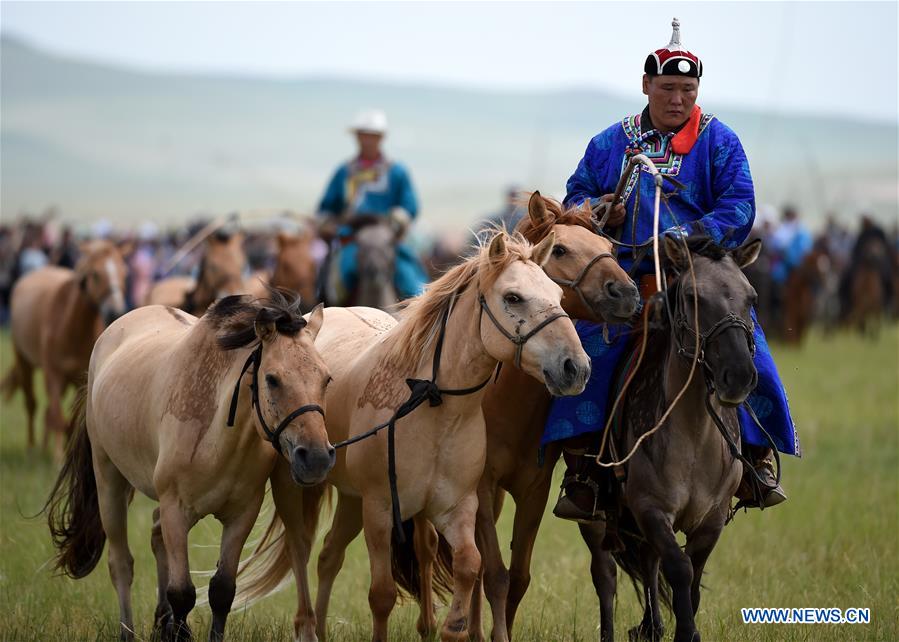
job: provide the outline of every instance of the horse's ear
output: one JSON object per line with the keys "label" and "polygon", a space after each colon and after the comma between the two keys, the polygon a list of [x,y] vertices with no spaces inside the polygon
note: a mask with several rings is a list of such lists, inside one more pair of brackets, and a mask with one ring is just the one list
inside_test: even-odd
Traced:
{"label": "horse's ear", "polygon": [[686,268],[688,264],[687,252],[689,251],[683,241],[682,237],[677,237],[671,234],[665,234],[663,237],[663,247],[666,255],[676,270],[682,270]]}
{"label": "horse's ear", "polygon": [[542,267],[546,262],[550,256],[555,242],[555,232],[551,231],[542,241],[533,248],[531,256],[531,260]]}
{"label": "horse's ear", "polygon": [[315,340],[320,330],[324,320],[324,303],[318,303],[309,314],[307,324],[305,330],[310,333],[313,341]]}
{"label": "horse's ear", "polygon": [[742,269],[747,267],[756,261],[762,249],[762,239],[757,239],[732,250],[729,253],[736,264]]}
{"label": "horse's ear", "polygon": [[271,341],[275,336],[276,332],[276,327],[274,322],[265,322],[257,319],[254,324],[255,335],[264,343]]}
{"label": "horse's ear", "polygon": [[507,254],[506,239],[506,232],[499,232],[493,236],[490,242],[488,250],[488,258],[492,260],[500,259]]}
{"label": "horse's ear", "polygon": [[544,201],[539,191],[534,191],[530,197],[528,204],[528,214],[534,226],[538,227],[546,220],[548,215]]}

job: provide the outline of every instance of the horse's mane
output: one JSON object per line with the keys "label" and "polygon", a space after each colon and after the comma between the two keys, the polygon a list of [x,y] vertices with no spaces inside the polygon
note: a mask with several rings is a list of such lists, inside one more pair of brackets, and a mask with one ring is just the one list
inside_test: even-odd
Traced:
{"label": "horse's mane", "polygon": [[515,229],[529,242],[536,243],[547,236],[555,225],[578,225],[593,231],[592,213],[589,207],[577,206],[566,208],[559,201],[540,195],[549,216],[536,226],[530,216],[524,216]]}
{"label": "horse's mane", "polygon": [[[498,230],[482,243],[477,253],[451,269],[429,285],[424,293],[406,302],[403,307],[403,315],[399,324],[390,336],[392,343],[386,358],[389,363],[400,365],[421,363],[435,337],[443,314],[454,302],[457,296],[476,281],[479,292],[489,289],[504,270],[515,261],[525,261],[530,259],[532,247],[520,234],[510,235],[502,230]],[[489,247],[492,239],[501,234],[506,235],[506,252],[500,257],[489,257]]]}
{"label": "horse's mane", "polygon": [[256,324],[274,324],[276,331],[287,336],[294,336],[305,327],[307,322],[302,315],[299,296],[288,290],[267,286],[268,299],[255,299],[249,295],[234,295],[223,298],[209,309],[203,318],[218,334],[217,339],[218,345],[224,350],[231,350],[247,346],[257,340]]}

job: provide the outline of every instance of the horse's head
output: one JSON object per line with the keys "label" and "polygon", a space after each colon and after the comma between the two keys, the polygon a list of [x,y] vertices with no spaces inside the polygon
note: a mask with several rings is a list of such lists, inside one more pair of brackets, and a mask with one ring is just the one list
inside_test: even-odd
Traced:
{"label": "horse's head", "polygon": [[307,233],[293,234],[282,232],[277,235],[278,252],[276,266],[272,278],[272,284],[280,287],[299,292],[311,282],[315,280],[315,262],[311,248],[312,237]]}
{"label": "horse's head", "polygon": [[319,305],[305,318],[301,315],[299,298],[285,290],[269,288],[269,299],[254,300],[249,296],[233,296],[222,299],[207,313],[211,323],[218,328],[218,344],[225,351],[256,345],[252,357],[251,373],[254,392],[253,420],[260,437],[271,442],[273,447],[288,461],[294,481],[302,485],[312,485],[322,482],[335,463],[335,450],[329,443],[324,421],[325,392],[330,379],[329,370],[313,344],[323,322],[323,307]]}
{"label": "horse's head", "polygon": [[118,247],[109,241],[97,240],[82,244],[80,248],[81,256],[75,268],[76,276],[80,288],[98,309],[103,322],[107,325],[126,312],[126,303],[124,294],[127,268],[121,252]]}
{"label": "horse's head", "polygon": [[246,257],[243,247],[243,233],[215,233],[207,239],[198,277],[194,298],[199,306],[203,307],[220,298],[242,292],[244,288],[243,277],[246,266]]}
{"label": "horse's head", "polygon": [[360,226],[355,235],[358,250],[357,259],[357,266],[359,277],[358,293],[356,299],[358,305],[383,309],[395,303],[394,277],[396,233],[383,217],[377,217],[384,220],[376,220]]}
{"label": "horse's head", "polygon": [[[677,301],[670,302],[674,309],[675,335],[680,346],[691,355],[695,349],[698,335],[700,356],[718,399],[725,406],[735,406],[741,404],[757,385],[758,376],[753,360],[755,346],[753,336],[753,322],[750,311],[756,300],[756,293],[741,270],[757,260],[761,247],[761,240],[752,241],[732,250],[726,250],[704,237],[676,238],[666,234],[663,242],[666,257],[678,275],[676,285],[671,291]],[[698,315],[698,327],[694,326]]]}
{"label": "horse's head", "polygon": [[574,317],[596,321],[625,322],[631,319],[639,305],[639,293],[634,283],[613,257],[611,242],[593,232],[589,207],[563,209],[560,203],[534,192],[529,199],[527,216],[518,227],[529,241],[536,243],[545,238],[551,232],[555,232],[555,244],[543,268],[551,279],[563,287],[562,307]]}
{"label": "horse's head", "polygon": [[561,309],[562,290],[543,271],[542,266],[548,261],[555,243],[555,235],[551,233],[535,247],[512,239],[504,232],[498,232],[480,254],[479,291],[483,308],[493,322],[482,319],[480,332],[485,348],[490,355],[502,362],[518,362],[522,370],[544,383],[553,395],[574,395],[583,391],[590,373],[590,362],[571,323]]}

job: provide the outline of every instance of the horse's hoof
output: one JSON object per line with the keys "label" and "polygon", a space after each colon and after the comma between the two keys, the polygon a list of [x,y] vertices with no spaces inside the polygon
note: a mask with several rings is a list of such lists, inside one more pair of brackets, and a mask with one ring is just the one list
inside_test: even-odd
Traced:
{"label": "horse's hoof", "polygon": [[664,637],[664,627],[660,625],[657,627],[647,627],[642,624],[632,628],[628,632],[628,637],[630,642],[642,642],[647,641],[654,642],[658,642]]}
{"label": "horse's hoof", "polygon": [[700,635],[698,631],[693,631],[680,634],[676,632],[674,638],[674,642],[701,642]]}

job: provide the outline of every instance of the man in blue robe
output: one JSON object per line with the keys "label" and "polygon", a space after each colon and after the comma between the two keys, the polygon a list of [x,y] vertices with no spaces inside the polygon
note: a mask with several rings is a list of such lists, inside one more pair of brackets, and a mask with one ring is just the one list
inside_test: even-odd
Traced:
{"label": "man in blue robe", "polygon": [[[665,233],[706,235],[729,249],[741,245],[751,230],[755,215],[754,189],[747,159],[736,133],[710,114],[704,114],[696,103],[703,62],[680,44],[679,24],[675,18],[671,43],[649,55],[644,65],[643,90],[649,101],[642,113],[626,117],[593,138],[567,185],[566,206],[579,205],[588,200],[609,210],[606,229],[615,232],[623,243],[639,244],[653,237],[654,182],[642,168],[630,176],[619,204],[610,202],[622,172],[632,154],[643,153],[651,159],[661,174],[672,177],[686,187],[677,190],[666,181],[664,187],[670,207],[660,210],[660,229]],[[595,434],[604,427],[615,368],[630,347],[623,335],[627,329],[621,326],[607,328],[608,342],[600,325],[578,320],[576,327],[585,349],[593,360],[592,376],[581,396],[554,399],[546,424],[543,444],[564,439],[563,452],[568,467],[562,493],[554,511],[558,517],[580,521],[598,519],[599,485],[585,480],[602,473],[584,454],[595,442]],[[754,328],[758,385],[747,401],[781,452],[798,456],[800,452],[785,393],[762,330],[756,320]],[[739,411],[742,437],[761,477],[771,486],[776,484],[769,444],[742,406]],[[636,267],[630,248],[619,248],[620,263],[638,278],[653,272],[652,260],[644,259]],[[765,494],[763,506],[774,506],[787,498],[779,485]],[[635,217],[631,214],[637,201],[639,209]]]}
{"label": "man in blue robe", "polygon": [[[319,216],[327,218],[323,228],[324,236],[338,236],[336,259],[339,263],[339,297],[344,303],[347,296],[355,290],[358,280],[357,247],[350,239],[353,231],[349,225],[353,217],[383,216],[395,230],[397,239],[401,239],[407,228],[418,212],[418,202],[409,174],[402,164],[386,159],[381,150],[381,145],[387,130],[386,114],[378,110],[360,112],[351,128],[359,146],[359,152],[356,157],[340,165],[330,180],[319,206]],[[414,251],[404,243],[397,241],[394,280],[399,298],[407,298],[420,294],[428,280],[425,272]]]}

